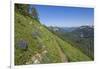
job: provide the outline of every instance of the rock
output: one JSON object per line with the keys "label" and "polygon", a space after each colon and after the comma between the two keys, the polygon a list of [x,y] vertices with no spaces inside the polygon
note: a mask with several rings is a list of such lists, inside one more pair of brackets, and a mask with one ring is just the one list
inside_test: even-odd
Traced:
{"label": "rock", "polygon": [[42,54],[46,54],[47,52],[47,50],[44,50],[42,53]]}
{"label": "rock", "polygon": [[34,62],[35,64],[40,63],[40,62],[37,58]]}
{"label": "rock", "polygon": [[20,40],[18,44],[19,48],[23,49],[27,49],[28,48],[28,44],[27,41],[23,40]]}
{"label": "rock", "polygon": [[36,59],[34,55],[31,59],[32,61],[36,61],[34,60]]}
{"label": "rock", "polygon": [[39,58],[37,59],[41,58],[41,54],[37,53],[35,56],[37,57],[35,58]]}
{"label": "rock", "polygon": [[32,31],[32,35],[35,39],[38,35],[39,37],[39,32],[34,31],[33,33]]}

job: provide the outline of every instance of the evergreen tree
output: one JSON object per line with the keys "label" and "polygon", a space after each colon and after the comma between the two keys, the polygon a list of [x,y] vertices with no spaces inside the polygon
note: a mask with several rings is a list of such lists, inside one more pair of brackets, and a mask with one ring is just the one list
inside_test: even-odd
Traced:
{"label": "evergreen tree", "polygon": [[29,13],[28,14],[29,5],[27,4],[15,4],[15,11],[20,13],[24,15],[28,15]]}

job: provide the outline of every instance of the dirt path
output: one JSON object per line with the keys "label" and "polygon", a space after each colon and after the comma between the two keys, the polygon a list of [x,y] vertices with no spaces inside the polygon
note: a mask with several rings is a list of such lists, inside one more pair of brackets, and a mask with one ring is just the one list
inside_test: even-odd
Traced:
{"label": "dirt path", "polygon": [[[59,46],[59,45],[55,47],[58,49],[61,59],[62,62],[68,62],[68,60],[63,52]],[[55,42],[57,43],[56,39]]]}

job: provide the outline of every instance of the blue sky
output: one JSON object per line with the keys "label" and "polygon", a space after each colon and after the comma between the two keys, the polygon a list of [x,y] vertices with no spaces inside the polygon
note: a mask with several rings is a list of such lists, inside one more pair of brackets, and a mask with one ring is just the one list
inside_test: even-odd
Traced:
{"label": "blue sky", "polygon": [[66,27],[73,27],[85,25],[93,25],[94,21],[94,9],[92,8],[86,8],[74,7],[70,7],[58,6],[54,6],[40,5],[33,5],[36,9],[39,15],[39,16],[41,23],[46,25],[47,26],[51,26]]}

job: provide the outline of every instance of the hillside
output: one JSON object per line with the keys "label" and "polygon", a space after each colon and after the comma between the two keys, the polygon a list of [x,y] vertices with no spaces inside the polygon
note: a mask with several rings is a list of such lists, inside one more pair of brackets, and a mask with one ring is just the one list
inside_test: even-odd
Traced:
{"label": "hillside", "polygon": [[[84,26],[74,27],[76,28],[72,27],[68,28],[63,27],[65,28],[61,27],[63,28],[58,27],[48,27],[50,31],[65,41],[69,43],[74,47],[79,49],[93,60],[94,60],[94,27],[92,26],[86,26],[88,25]],[[54,29],[56,28],[56,30]]]}
{"label": "hillside", "polygon": [[29,5],[23,4],[25,5],[21,4],[16,4],[15,7],[15,13],[14,18],[15,16],[15,20],[14,27],[15,25],[14,31],[15,45],[14,49],[15,53],[15,57],[14,62],[15,60],[15,65],[33,64],[38,64],[53,63],[70,62],[85,61],[89,61],[93,60],[91,59],[79,49],[73,46],[72,45],[72,44],[68,42],[63,40],[58,36],[50,31],[46,26],[42,25],[40,21],[39,22],[38,14],[35,8],[33,7],[31,7],[30,12],[31,10],[30,14],[28,10],[29,10]]}
{"label": "hillside", "polygon": [[[24,16],[21,14],[16,12],[15,15],[15,65],[31,64],[40,63],[55,63],[64,62],[81,61],[87,61],[92,60],[89,57],[84,54],[79,50],[75,48],[68,43],[64,41],[52,33],[35,19],[33,19],[28,16]],[[25,47],[26,46],[28,47]]]}

